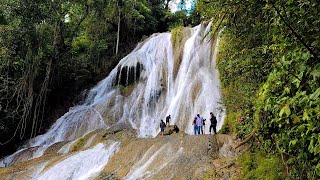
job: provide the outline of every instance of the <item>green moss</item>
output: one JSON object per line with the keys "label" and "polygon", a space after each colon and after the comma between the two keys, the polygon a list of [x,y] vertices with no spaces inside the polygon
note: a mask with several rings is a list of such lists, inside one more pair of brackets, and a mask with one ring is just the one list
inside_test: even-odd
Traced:
{"label": "green moss", "polygon": [[121,129],[117,128],[115,129],[108,129],[103,131],[100,135],[101,136],[100,141],[104,141],[108,139],[111,139],[116,141],[120,141],[122,146],[125,146],[131,142],[136,138],[134,133],[130,130],[126,129]]}
{"label": "green moss", "polygon": [[105,130],[102,132],[102,136],[105,137],[108,135],[115,135],[116,134],[117,135],[122,134],[123,130],[124,129],[115,128],[117,129],[109,129]]}
{"label": "green moss", "polygon": [[128,97],[133,91],[136,86],[136,84],[132,84],[127,86],[119,85],[118,88],[119,88],[122,95],[126,97]]}
{"label": "green moss", "polygon": [[90,133],[79,139],[77,141],[73,143],[70,149],[71,152],[79,151],[85,144],[90,137],[95,133],[93,132]]}
{"label": "green moss", "polygon": [[84,145],[85,141],[85,139],[83,138],[81,138],[75,142],[70,149],[71,149],[71,152],[73,152],[77,151]]}
{"label": "green moss", "polygon": [[171,37],[172,43],[175,49],[175,46],[179,44],[183,39],[183,28],[182,26],[178,26],[176,27],[171,30],[172,38]]}
{"label": "green moss", "polygon": [[211,170],[205,173],[201,178],[203,180],[208,180],[217,179],[221,179],[222,177],[217,173],[215,169],[211,169]]}
{"label": "green moss", "polygon": [[253,153],[249,152],[245,152],[238,160],[242,167],[243,175],[242,179],[247,179],[268,180],[278,180],[285,179],[284,168],[280,158],[275,155],[266,155],[265,153],[261,152]]}
{"label": "green moss", "polygon": [[97,180],[121,180],[113,173],[108,172],[104,172],[102,173],[96,178],[94,179]]}
{"label": "green moss", "polygon": [[237,118],[238,117],[240,116],[240,113],[231,112],[229,113],[228,113],[226,117],[223,125],[220,131],[218,132],[225,134],[231,134],[236,135],[237,131],[236,130]]}

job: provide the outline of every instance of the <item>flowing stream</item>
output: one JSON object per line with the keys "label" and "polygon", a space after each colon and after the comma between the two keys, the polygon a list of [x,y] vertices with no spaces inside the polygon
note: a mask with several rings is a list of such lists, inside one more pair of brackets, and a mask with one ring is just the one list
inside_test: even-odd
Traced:
{"label": "flowing stream", "polygon": [[75,154],[56,164],[47,170],[43,172],[34,178],[40,180],[45,180],[68,179],[89,179],[94,177],[98,175],[99,173],[108,162],[111,156],[119,150],[120,146],[120,142],[109,142],[109,144],[105,145],[101,143],[98,144],[91,149],[86,150]]}

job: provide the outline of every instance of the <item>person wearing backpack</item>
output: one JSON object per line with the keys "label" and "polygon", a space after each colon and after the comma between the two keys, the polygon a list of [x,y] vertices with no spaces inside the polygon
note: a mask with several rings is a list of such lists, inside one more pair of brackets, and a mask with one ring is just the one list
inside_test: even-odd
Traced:
{"label": "person wearing backpack", "polygon": [[166,125],[162,119],[161,118],[160,126],[161,134],[163,137],[164,129],[166,126]]}
{"label": "person wearing backpack", "polygon": [[210,135],[211,133],[211,129],[213,129],[214,133],[217,134],[216,129],[217,124],[217,120],[215,116],[214,116],[212,112],[210,112],[210,120],[211,124],[209,128]]}

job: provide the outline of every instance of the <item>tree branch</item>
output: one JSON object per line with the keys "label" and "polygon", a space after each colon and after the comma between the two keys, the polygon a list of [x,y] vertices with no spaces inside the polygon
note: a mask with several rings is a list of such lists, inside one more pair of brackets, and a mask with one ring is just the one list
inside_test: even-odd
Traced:
{"label": "tree branch", "polygon": [[291,32],[305,48],[313,55],[316,60],[320,62],[320,60],[316,53],[310,48],[312,46],[307,45],[306,41],[305,43],[304,41],[301,35],[300,35],[292,28],[288,22],[287,22],[285,17],[281,15],[280,11],[277,9],[274,3],[275,2],[271,2],[272,7],[274,8],[279,15],[281,20],[283,21],[285,25],[289,28]]}
{"label": "tree branch", "polygon": [[236,149],[250,141],[254,136],[255,136],[256,130],[257,132],[256,127],[247,138],[238,144],[235,148]]}

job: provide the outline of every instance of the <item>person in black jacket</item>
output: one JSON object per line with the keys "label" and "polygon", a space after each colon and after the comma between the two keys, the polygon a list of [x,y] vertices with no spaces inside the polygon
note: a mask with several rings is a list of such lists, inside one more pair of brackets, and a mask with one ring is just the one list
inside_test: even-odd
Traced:
{"label": "person in black jacket", "polygon": [[164,129],[166,126],[166,125],[162,119],[161,118],[160,126],[161,134],[163,137]]}
{"label": "person in black jacket", "polygon": [[171,115],[168,115],[166,118],[166,125],[169,125],[171,117]]}
{"label": "person in black jacket", "polygon": [[211,124],[209,128],[210,135],[211,133],[211,129],[213,129],[214,133],[217,134],[216,129],[217,124],[217,120],[215,116],[214,116],[212,112],[210,112],[210,120]]}

